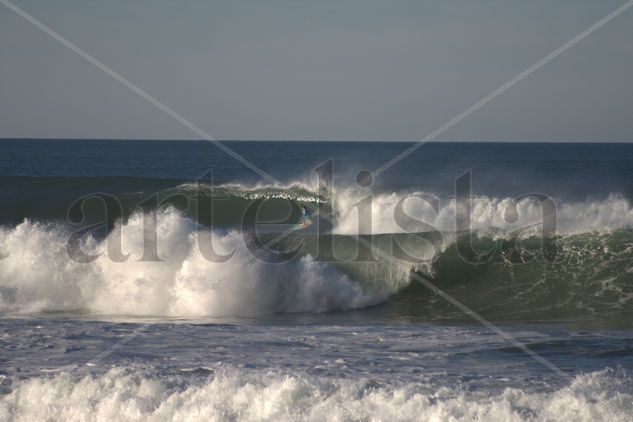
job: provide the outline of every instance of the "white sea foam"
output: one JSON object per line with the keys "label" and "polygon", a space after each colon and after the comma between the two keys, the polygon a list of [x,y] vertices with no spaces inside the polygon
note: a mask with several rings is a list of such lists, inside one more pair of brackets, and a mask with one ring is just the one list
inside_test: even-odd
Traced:
{"label": "white sea foam", "polygon": [[129,369],[115,368],[103,375],[78,377],[64,372],[52,378],[37,378],[17,382],[10,393],[0,398],[0,419],[22,421],[56,420],[135,421],[241,420],[246,421],[272,420],[277,421],[304,420],[448,421],[473,420],[500,421],[546,420],[575,421],[626,421],[633,412],[633,397],[630,380],[606,370],[578,376],[568,386],[546,393],[510,388],[497,392],[484,390],[468,391],[452,386],[432,386],[425,383],[375,386],[368,381],[319,378],[298,374],[283,375],[271,372],[264,373],[248,372],[227,368],[219,370],[213,377],[201,382],[187,384],[170,377],[158,378]]}
{"label": "white sea foam", "polygon": [[[563,202],[554,200],[556,207],[556,229],[558,234],[573,234],[596,231],[602,232],[633,227],[633,208],[628,200],[616,193],[601,201]],[[439,231],[447,232],[456,231],[456,202],[454,198],[440,198],[439,206],[436,211],[426,201],[415,196],[421,193],[404,194],[396,193],[374,195],[371,200],[371,233],[400,233],[406,231],[396,223],[395,210],[398,203],[404,199],[403,206],[407,215],[430,226]],[[471,229],[482,231],[497,231],[512,232],[530,227],[525,233],[530,234],[540,234],[542,229],[539,223],[543,223],[543,212],[539,201],[532,196],[515,201],[511,198],[474,197],[471,203]],[[359,234],[358,207],[354,205],[367,196],[350,190],[339,190],[335,195],[336,218],[334,231],[343,234]],[[429,231],[429,227],[418,223],[417,230]]]}
{"label": "white sea foam", "polygon": [[[117,228],[103,241],[86,238],[83,249],[87,254],[103,253],[92,263],[79,263],[70,259],[66,246],[69,236],[67,229],[57,225],[26,221],[14,228],[0,228],[0,296],[0,312],[30,312],[83,310],[94,313],[120,315],[203,316],[246,316],[285,312],[319,312],[368,306],[384,299],[382,295],[365,291],[361,286],[326,264],[317,262],[308,256],[290,263],[266,263],[252,256],[240,232],[232,231],[224,234],[203,229],[170,208],[158,212],[158,255],[163,262],[140,261],[143,249],[143,215],[135,215],[125,224]],[[235,249],[233,257],[225,262],[211,262],[200,253],[199,242],[212,242],[217,253],[225,254]],[[121,239],[121,250],[132,255],[124,262],[115,262],[106,255],[108,242],[114,242],[119,234]]]}

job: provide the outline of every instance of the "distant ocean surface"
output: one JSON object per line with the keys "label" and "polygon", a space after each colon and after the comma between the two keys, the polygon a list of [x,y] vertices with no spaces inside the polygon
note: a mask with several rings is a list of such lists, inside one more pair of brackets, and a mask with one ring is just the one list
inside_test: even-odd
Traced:
{"label": "distant ocean surface", "polygon": [[[633,420],[633,144],[429,143],[371,179],[357,177],[377,169],[413,144],[382,142],[228,142],[224,143],[271,178],[267,178],[206,141],[0,140],[0,420],[195,420]],[[465,215],[457,198],[464,180],[470,181],[471,198]],[[543,217],[543,203],[553,203],[553,214]],[[376,254],[362,255],[366,243]],[[469,231],[459,224],[467,214]],[[554,215],[554,232],[545,229]]]}

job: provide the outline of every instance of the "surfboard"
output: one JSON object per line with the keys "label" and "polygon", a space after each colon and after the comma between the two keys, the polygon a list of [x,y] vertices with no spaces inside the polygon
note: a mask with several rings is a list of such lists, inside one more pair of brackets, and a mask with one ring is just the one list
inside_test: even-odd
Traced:
{"label": "surfboard", "polygon": [[313,222],[312,218],[307,218],[309,219],[306,219],[302,222],[295,225],[292,229],[294,232],[294,230],[298,230],[305,229],[309,227],[313,224]]}

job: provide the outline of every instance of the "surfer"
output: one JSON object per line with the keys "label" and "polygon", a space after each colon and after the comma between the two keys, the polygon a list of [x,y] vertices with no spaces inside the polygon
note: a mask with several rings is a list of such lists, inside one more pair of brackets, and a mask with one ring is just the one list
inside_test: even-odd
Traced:
{"label": "surfer", "polygon": [[309,211],[305,207],[301,207],[302,220],[302,224],[305,228],[306,227],[310,224],[310,219],[311,215]]}

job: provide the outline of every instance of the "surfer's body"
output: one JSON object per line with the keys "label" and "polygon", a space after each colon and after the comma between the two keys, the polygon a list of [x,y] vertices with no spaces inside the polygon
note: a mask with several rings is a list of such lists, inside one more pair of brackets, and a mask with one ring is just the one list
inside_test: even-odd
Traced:
{"label": "surfer's body", "polygon": [[306,228],[312,224],[312,220],[310,211],[304,207],[301,207],[301,221],[299,225],[299,228]]}

